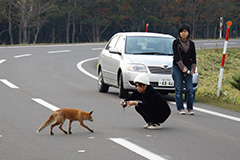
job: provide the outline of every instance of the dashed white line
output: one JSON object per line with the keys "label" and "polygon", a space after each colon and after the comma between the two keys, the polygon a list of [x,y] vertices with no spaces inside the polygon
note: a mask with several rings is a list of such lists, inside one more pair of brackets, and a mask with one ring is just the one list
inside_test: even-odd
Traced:
{"label": "dashed white line", "polygon": [[17,86],[5,79],[0,79],[0,81],[9,87],[13,89],[19,89],[19,87]]}
{"label": "dashed white line", "polygon": [[96,51],[101,50],[104,48],[92,48],[92,50],[98,50]]}
{"label": "dashed white line", "polygon": [[53,111],[55,111],[59,109],[59,108],[41,99],[37,98],[32,98],[32,100],[38,103],[39,104],[40,104],[45,107]]}
{"label": "dashed white line", "polygon": [[1,61],[0,59],[0,64],[4,63],[6,60],[7,59],[2,59]]}
{"label": "dashed white line", "polygon": [[49,54],[58,53],[64,53],[71,52],[71,50],[59,50],[57,51],[48,51]]}
{"label": "dashed white line", "polygon": [[31,56],[31,54],[22,54],[24,55],[19,55],[13,57],[15,58],[19,58]]}
{"label": "dashed white line", "polygon": [[108,138],[112,141],[132,151],[150,160],[167,160],[167,159],[158,155],[143,148],[131,142],[126,140],[127,139],[119,138]]}

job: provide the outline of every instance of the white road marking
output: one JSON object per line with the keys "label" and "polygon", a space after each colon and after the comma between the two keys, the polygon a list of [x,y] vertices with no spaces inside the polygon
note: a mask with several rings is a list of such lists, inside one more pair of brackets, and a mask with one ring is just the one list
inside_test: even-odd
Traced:
{"label": "white road marking", "polygon": [[131,142],[126,140],[127,139],[119,138],[108,138],[112,141],[132,151],[150,160],[167,160],[167,159],[160,156],[143,148]]}
{"label": "white road marking", "polygon": [[19,89],[19,87],[17,86],[5,79],[0,79],[0,81],[9,87],[15,89]]}
{"label": "white road marking", "polygon": [[[240,118],[232,116],[231,116],[224,114],[213,111],[208,110],[200,108],[193,106],[193,109],[197,111],[209,114],[223,118],[224,118],[235,121],[240,122]],[[174,102],[168,102],[175,105],[177,104]]]}
{"label": "white road marking", "polygon": [[24,55],[19,55],[13,57],[15,58],[20,58],[24,57],[31,56],[31,54],[22,54]]}
{"label": "white road marking", "polygon": [[85,70],[82,66],[82,64],[88,61],[94,60],[98,59],[98,57],[94,57],[94,58],[87,59],[78,63],[77,66],[78,69],[85,74],[90,77],[96,80],[98,80],[98,77],[94,75],[93,75]]}
{"label": "white road marking", "polygon": [[6,61],[6,59],[2,59],[1,61],[0,59],[0,64],[1,64]]}
{"label": "white road marking", "polygon": [[85,150],[78,150],[78,153],[85,153]]}
{"label": "white road marking", "polygon": [[[196,107],[194,107],[194,110],[205,113],[213,115],[224,118],[235,121],[240,122],[240,118],[224,114],[208,110]],[[98,77],[93,75],[85,70],[82,66],[82,64],[88,61],[94,60],[98,58],[99,57],[94,57],[96,58],[87,59],[78,63],[77,66],[79,70],[88,76],[96,80],[98,80]],[[173,104],[176,105],[176,103],[174,102],[168,102]]]}
{"label": "white road marking", "polygon": [[92,48],[92,50],[102,50],[104,48]]}
{"label": "white road marking", "polygon": [[41,99],[37,98],[32,98],[32,100],[38,103],[51,110],[54,111],[58,110],[59,108]]}
{"label": "white road marking", "polygon": [[58,53],[67,53],[72,51],[70,50],[59,50],[57,51],[48,51],[49,54]]}

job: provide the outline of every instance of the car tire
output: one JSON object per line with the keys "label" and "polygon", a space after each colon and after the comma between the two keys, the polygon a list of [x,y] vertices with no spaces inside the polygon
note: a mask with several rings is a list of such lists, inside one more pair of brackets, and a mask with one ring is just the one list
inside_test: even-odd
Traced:
{"label": "car tire", "polygon": [[119,97],[122,98],[127,98],[128,96],[128,91],[123,88],[123,78],[121,73],[119,77],[119,83],[118,81],[119,87]]}
{"label": "car tire", "polygon": [[103,75],[101,70],[100,69],[98,76],[98,91],[103,93],[107,93],[109,89],[109,86],[104,83]]}

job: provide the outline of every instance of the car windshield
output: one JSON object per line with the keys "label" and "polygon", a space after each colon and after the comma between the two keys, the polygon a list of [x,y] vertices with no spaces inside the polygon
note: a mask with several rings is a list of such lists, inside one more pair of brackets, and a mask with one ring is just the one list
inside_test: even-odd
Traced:
{"label": "car windshield", "polygon": [[172,38],[158,37],[140,36],[128,36],[126,40],[126,44],[125,53],[128,54],[135,54],[160,55],[173,55],[172,44],[174,39]]}

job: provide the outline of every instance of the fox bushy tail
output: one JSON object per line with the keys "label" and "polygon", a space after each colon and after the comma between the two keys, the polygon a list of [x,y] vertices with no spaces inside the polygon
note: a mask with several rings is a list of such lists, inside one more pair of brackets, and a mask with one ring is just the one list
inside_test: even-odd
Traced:
{"label": "fox bushy tail", "polygon": [[46,122],[41,125],[37,131],[38,132],[39,132],[52,123],[55,119],[55,114],[53,113]]}

